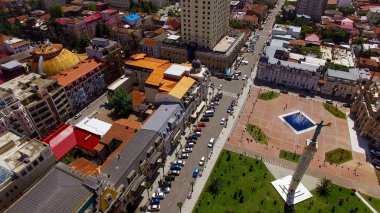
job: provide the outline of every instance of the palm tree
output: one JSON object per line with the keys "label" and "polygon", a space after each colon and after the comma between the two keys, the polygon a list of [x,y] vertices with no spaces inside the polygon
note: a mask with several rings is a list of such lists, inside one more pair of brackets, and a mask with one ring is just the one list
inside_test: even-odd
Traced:
{"label": "palm tree", "polygon": [[192,191],[193,193],[193,188],[195,184],[195,181],[194,180],[190,182],[190,186],[192,187]]}
{"label": "palm tree", "polygon": [[151,187],[150,183],[147,181],[145,181],[144,184],[144,189],[146,189],[148,197],[148,201],[149,199],[149,190]]}
{"label": "palm tree", "polygon": [[319,195],[326,198],[328,197],[331,191],[333,186],[332,185],[332,184],[331,180],[326,178],[327,177],[325,177],[321,179],[317,185],[316,190]]}
{"label": "palm tree", "polygon": [[183,204],[182,202],[178,202],[177,205],[179,207],[180,213],[181,213],[181,211]]}

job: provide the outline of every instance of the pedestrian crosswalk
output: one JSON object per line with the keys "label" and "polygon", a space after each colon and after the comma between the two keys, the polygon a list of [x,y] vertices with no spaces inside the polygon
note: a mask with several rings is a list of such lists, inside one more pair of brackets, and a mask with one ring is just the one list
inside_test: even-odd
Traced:
{"label": "pedestrian crosswalk", "polygon": [[222,94],[236,99],[238,96],[236,93],[225,91],[222,90],[222,92],[221,90]]}

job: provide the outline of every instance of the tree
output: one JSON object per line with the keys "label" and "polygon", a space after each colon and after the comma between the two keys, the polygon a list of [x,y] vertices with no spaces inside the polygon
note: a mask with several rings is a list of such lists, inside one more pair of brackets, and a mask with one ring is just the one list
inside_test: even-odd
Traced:
{"label": "tree", "polygon": [[352,41],[352,44],[360,45],[364,43],[364,39],[360,37]]}
{"label": "tree", "polygon": [[210,185],[208,186],[208,190],[211,194],[216,195],[219,193],[222,185],[222,180],[219,178],[214,178],[213,180],[212,178]]}
{"label": "tree", "polygon": [[114,95],[111,98],[109,102],[111,107],[115,109],[115,111],[119,116],[126,117],[132,112],[132,97],[129,93],[124,90],[120,88],[116,90]]}
{"label": "tree", "polygon": [[355,7],[342,7],[338,9],[340,10],[339,11],[343,13],[343,16],[346,16],[354,14],[356,10]]}
{"label": "tree", "polygon": [[90,3],[88,4],[84,7],[88,10],[92,11],[96,11],[97,10],[96,5],[95,3]]}
{"label": "tree", "polygon": [[147,181],[145,181],[143,187],[144,185],[144,189],[147,191],[148,199],[149,201],[150,194],[149,196],[149,191],[151,187],[150,183]]}
{"label": "tree", "polygon": [[193,193],[193,188],[195,184],[195,181],[194,180],[190,182],[190,186],[192,187],[192,191]]}
{"label": "tree", "polygon": [[321,196],[327,198],[329,195],[331,191],[333,186],[332,187],[332,183],[331,180],[326,178],[327,177],[325,177],[320,180],[320,181],[317,185],[316,190],[319,196]]}
{"label": "tree", "polygon": [[89,45],[90,41],[86,36],[83,36],[79,38],[78,45],[79,52],[85,52],[85,48]]}
{"label": "tree", "polygon": [[50,13],[51,19],[54,19],[63,17],[63,12],[62,8],[59,4],[53,3],[50,7],[50,11],[49,9]]}
{"label": "tree", "polygon": [[177,205],[179,207],[180,213],[181,213],[181,210],[183,206],[183,203],[182,202],[178,202]]}

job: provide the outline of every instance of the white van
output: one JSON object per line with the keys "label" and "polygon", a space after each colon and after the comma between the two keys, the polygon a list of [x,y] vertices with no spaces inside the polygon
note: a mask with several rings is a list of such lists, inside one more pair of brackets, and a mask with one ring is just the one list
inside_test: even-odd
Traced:
{"label": "white van", "polygon": [[204,114],[205,116],[206,117],[212,117],[214,115],[214,111],[212,110],[207,110],[207,112],[206,110]]}

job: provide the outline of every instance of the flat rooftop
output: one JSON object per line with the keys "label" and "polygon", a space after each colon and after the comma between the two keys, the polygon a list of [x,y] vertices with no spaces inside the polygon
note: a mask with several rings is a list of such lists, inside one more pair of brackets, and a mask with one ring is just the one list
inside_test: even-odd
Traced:
{"label": "flat rooftop", "polygon": [[321,47],[320,50],[322,54],[322,59],[326,60],[328,59],[333,63],[343,65],[349,67],[354,67],[355,65],[352,51],[342,48],[338,48],[334,47],[334,48],[326,46],[319,46]]}
{"label": "flat rooftop", "polygon": [[179,64],[172,64],[164,73],[164,74],[178,76],[180,77],[181,76],[186,72],[184,71],[190,71],[191,69],[192,68],[188,66],[184,66]]}
{"label": "flat rooftop", "polygon": [[226,36],[222,38],[219,42],[213,49],[213,51],[220,52],[227,52],[227,50],[233,45],[236,40],[236,38],[232,37],[226,35]]}
{"label": "flat rooftop", "polygon": [[87,117],[83,119],[78,123],[74,126],[76,127],[94,134],[97,135],[101,136],[105,135],[112,125],[103,121],[99,120],[95,118],[89,118]]}

